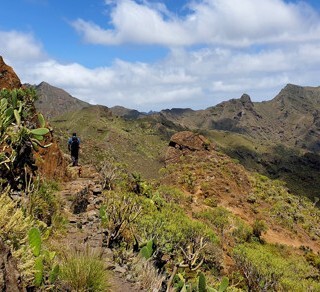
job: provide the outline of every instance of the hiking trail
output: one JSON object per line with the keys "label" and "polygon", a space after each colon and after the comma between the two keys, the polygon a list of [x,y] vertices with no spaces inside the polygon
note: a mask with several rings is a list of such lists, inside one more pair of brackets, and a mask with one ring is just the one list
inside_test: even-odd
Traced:
{"label": "hiking trail", "polygon": [[102,201],[102,190],[100,176],[94,167],[89,165],[84,165],[77,167],[69,167],[68,170],[72,179],[69,181],[62,183],[59,193],[61,199],[64,206],[64,212],[67,216],[69,222],[67,228],[66,234],[59,240],[59,244],[79,251],[84,251],[88,248],[96,251],[102,254],[102,258],[105,262],[106,270],[109,270],[108,275],[110,288],[109,291],[116,292],[127,292],[144,291],[139,288],[137,283],[131,283],[128,279],[124,278],[126,269],[120,266],[114,262],[112,250],[103,246],[103,233],[99,216],[99,211]]}

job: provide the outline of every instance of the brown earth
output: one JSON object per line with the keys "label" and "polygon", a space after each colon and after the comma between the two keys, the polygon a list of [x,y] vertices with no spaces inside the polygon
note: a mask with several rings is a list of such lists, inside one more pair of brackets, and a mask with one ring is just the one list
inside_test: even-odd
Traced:
{"label": "brown earth", "polygon": [[15,259],[14,259],[10,250],[8,247],[6,247],[1,238],[0,240],[0,291],[17,292],[21,292],[26,290],[23,287],[22,280],[17,268],[17,263]]}

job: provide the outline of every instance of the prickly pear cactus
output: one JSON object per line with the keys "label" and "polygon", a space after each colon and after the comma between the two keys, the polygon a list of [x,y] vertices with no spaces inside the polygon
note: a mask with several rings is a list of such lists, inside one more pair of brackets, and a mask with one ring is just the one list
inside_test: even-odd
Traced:
{"label": "prickly pear cactus", "polygon": [[36,169],[35,162],[33,158],[33,151],[40,147],[47,147],[51,145],[43,145],[44,138],[50,131],[45,127],[46,123],[42,115],[36,113],[34,106],[36,95],[34,89],[14,89],[13,90],[3,89],[0,92],[0,180],[0,190],[9,186],[12,190],[25,190],[27,184],[30,184],[31,179]]}

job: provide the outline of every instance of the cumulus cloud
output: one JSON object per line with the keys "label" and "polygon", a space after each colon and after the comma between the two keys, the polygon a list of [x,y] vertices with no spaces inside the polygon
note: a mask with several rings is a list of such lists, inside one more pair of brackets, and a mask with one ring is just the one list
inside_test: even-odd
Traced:
{"label": "cumulus cloud", "polygon": [[1,53],[6,56],[9,61],[11,60],[16,62],[19,61],[23,61],[27,60],[31,61],[38,60],[45,58],[45,54],[42,47],[41,43],[35,39],[31,33],[24,33],[12,30],[14,31],[0,31],[0,43]]}
{"label": "cumulus cloud", "polygon": [[[117,60],[109,67],[88,68],[78,63],[70,63],[64,64],[52,59],[37,62],[23,66],[19,63],[11,64],[15,69],[23,81],[37,84],[43,81],[64,89],[74,96],[89,102],[110,106],[119,105],[144,111],[176,107],[206,108],[229,98],[238,98],[245,92],[251,95],[253,100],[264,100],[274,97],[286,83],[295,83],[301,85],[318,85],[318,78],[320,69],[320,44],[303,44],[295,48],[288,47],[284,49],[268,50],[250,53],[232,49],[204,48],[193,51],[189,51],[183,48],[171,50],[165,59],[151,64]],[[311,52],[311,59],[308,58],[307,52]]]}
{"label": "cumulus cloud", "polygon": [[72,23],[88,42],[108,45],[125,43],[156,44],[169,47],[167,55],[163,58],[151,63],[115,59],[110,66],[89,68],[77,62],[63,63],[47,55],[42,45],[33,35],[15,31],[5,32],[0,30],[0,43],[1,53],[5,59],[15,70],[23,82],[37,84],[43,81],[64,89],[74,96],[86,101],[110,106],[119,105],[144,111],[176,107],[206,108],[227,99],[239,97],[245,92],[251,95],[253,100],[264,100],[274,97],[286,83],[315,86],[319,86],[320,65],[320,33],[314,33],[319,31],[319,16],[308,6],[300,2],[288,3],[278,0],[197,0],[189,3],[188,12],[182,16],[174,15],[162,4],[146,1],[121,0],[117,1],[106,0],[106,4],[111,5],[111,23],[104,28],[81,19]]}
{"label": "cumulus cloud", "polygon": [[110,26],[102,27],[92,22],[81,19],[75,20],[72,24],[88,43],[111,45],[116,45],[125,43],[148,44],[154,44],[166,46],[187,46],[201,44],[208,44],[236,46],[248,46],[259,43],[263,44],[283,42],[299,42],[309,40],[320,39],[320,24],[319,15],[309,6],[303,2],[287,3],[282,0],[211,0],[193,1],[188,4],[189,12],[186,16],[179,16],[169,13],[164,5],[151,5],[146,1],[139,3],[133,0],[123,0],[112,3]]}

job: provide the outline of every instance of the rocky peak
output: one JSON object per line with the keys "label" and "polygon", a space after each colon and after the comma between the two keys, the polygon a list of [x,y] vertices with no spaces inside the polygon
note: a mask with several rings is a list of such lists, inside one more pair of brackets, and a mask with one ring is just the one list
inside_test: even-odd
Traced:
{"label": "rocky peak", "polygon": [[250,96],[247,94],[243,94],[240,99],[240,100],[243,104],[248,103],[252,103]]}
{"label": "rocky peak", "polygon": [[0,57],[0,89],[6,88],[9,89],[20,88],[21,86],[21,82],[20,80],[12,68],[5,63],[1,55]]}

